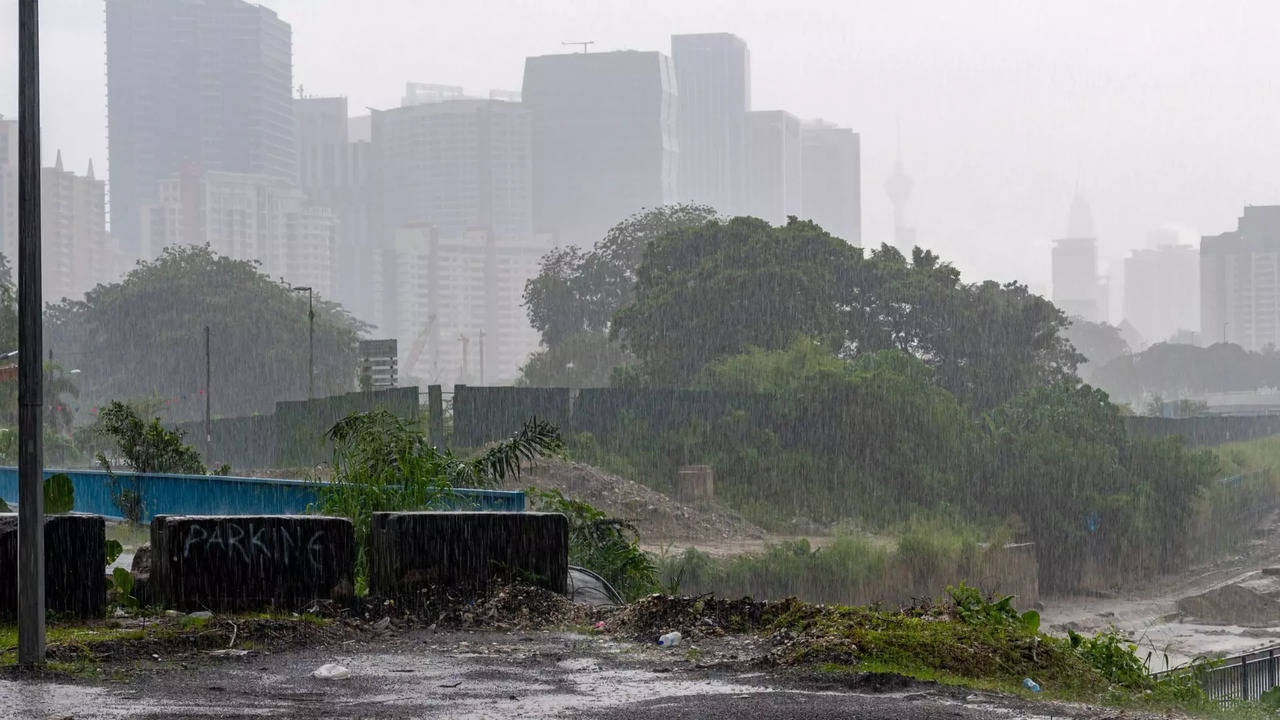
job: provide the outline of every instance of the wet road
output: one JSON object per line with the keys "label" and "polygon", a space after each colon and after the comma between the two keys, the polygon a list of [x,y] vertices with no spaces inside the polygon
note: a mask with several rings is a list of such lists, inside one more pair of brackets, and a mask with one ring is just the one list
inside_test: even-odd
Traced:
{"label": "wet road", "polygon": [[[699,649],[664,651],[580,636],[543,634],[490,635],[421,633],[414,636],[276,654],[253,654],[237,658],[204,658],[181,665],[164,659],[133,670],[125,680],[101,683],[0,680],[0,717],[29,718],[442,718],[654,718],[815,718],[1007,718],[1098,717],[1095,712],[969,694],[959,690],[922,687],[897,687],[885,692],[763,673],[741,666],[701,667]],[[349,679],[324,681],[309,674],[324,663],[341,663],[353,673]]]}

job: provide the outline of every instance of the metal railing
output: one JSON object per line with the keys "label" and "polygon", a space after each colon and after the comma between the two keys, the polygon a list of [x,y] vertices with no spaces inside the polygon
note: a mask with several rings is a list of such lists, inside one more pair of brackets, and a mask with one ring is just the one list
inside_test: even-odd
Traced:
{"label": "metal railing", "polygon": [[1210,699],[1219,701],[1242,700],[1256,700],[1265,692],[1280,685],[1280,646],[1274,646],[1214,661],[1210,667],[1179,668],[1152,674],[1157,678],[1194,672],[1198,682]]}

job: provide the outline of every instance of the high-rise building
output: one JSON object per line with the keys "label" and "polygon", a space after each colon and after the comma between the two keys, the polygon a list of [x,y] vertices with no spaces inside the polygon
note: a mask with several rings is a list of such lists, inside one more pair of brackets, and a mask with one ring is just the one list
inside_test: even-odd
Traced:
{"label": "high-rise building", "polygon": [[1090,209],[1084,198],[1077,193],[1073,198],[1068,217],[1066,238],[1055,240],[1051,253],[1052,291],[1053,303],[1070,317],[1078,317],[1091,322],[1107,322],[1109,317],[1109,284],[1099,277],[1097,243]]}
{"label": "high-rise building", "polygon": [[143,246],[152,257],[165,247],[176,244],[209,245],[214,252],[237,259],[259,261],[265,274],[296,285],[312,287],[319,296],[331,297],[337,222],[329,208],[307,204],[304,193],[288,180],[272,176],[221,172],[199,172],[192,168],[177,177],[159,183],[156,202],[144,207]]}
{"label": "high-rise building", "polygon": [[614,224],[644,208],[664,205],[676,200],[678,152],[676,126],[676,82],[671,60],[661,52],[622,51],[539,56],[526,59],[522,92],[523,104],[531,111],[534,189],[533,208],[535,231],[554,235],[560,244],[592,245]]}
{"label": "high-rise building", "polygon": [[1199,287],[1199,252],[1193,246],[1177,244],[1174,236],[1160,238],[1157,247],[1135,250],[1124,261],[1124,317],[1140,334],[1147,345],[1166,341],[1182,330],[1192,331],[1200,328]]}
{"label": "high-rise building", "polygon": [[193,166],[201,170],[256,174],[296,180],[298,172],[292,103],[291,28],[268,8],[239,0],[110,0],[106,6],[107,89],[111,227],[127,255],[140,256],[141,208],[152,201],[158,182],[175,176],[184,167]]}
{"label": "high-rise building", "polygon": [[370,211],[371,173],[371,143],[367,140],[352,140],[347,100],[343,97],[307,97],[293,100],[297,126],[300,187],[311,205],[329,208],[338,222],[333,252],[335,267],[341,270],[333,273],[333,298],[361,320],[372,322],[374,314],[372,291],[374,273],[380,268],[372,239]]}
{"label": "high-rise building", "polygon": [[1201,340],[1206,344],[1229,342],[1257,351],[1269,346],[1280,346],[1280,206],[1246,206],[1235,231],[1202,237],[1200,249]]}
{"label": "high-rise building", "polygon": [[821,120],[805,122],[802,127],[803,166],[802,200],[804,219],[811,219],[832,234],[855,246],[861,246],[861,205],[860,136],[849,129],[839,127]]}
{"label": "high-rise building", "polygon": [[405,94],[401,102],[401,107],[408,107],[421,104],[436,103],[454,99],[460,99],[464,97],[464,87],[415,82],[407,82]]}
{"label": "high-rise building", "polygon": [[469,230],[453,238],[443,238],[432,226],[419,224],[402,227],[397,231],[394,246],[392,320],[389,325],[400,340],[402,351],[401,376],[421,384],[508,384],[515,379],[522,364],[538,345],[538,333],[530,326],[521,301],[525,281],[536,274],[541,248],[532,244],[505,242],[486,230]]}
{"label": "high-rise building", "polygon": [[784,224],[789,215],[801,215],[803,211],[802,194],[802,163],[801,124],[797,117],[784,111],[753,111],[748,114],[748,156],[746,213],[766,220],[775,225]]}
{"label": "high-rise building", "polygon": [[677,82],[677,136],[679,148],[678,195],[681,200],[710,205],[725,215],[735,215],[743,211],[747,194],[746,179],[748,130],[747,114],[750,109],[750,55],[746,44],[740,37],[727,33],[672,35],[672,56]]}
{"label": "high-rise building", "polygon": [[458,237],[470,229],[488,229],[504,242],[526,241],[532,234],[532,162],[529,112],[519,103],[482,99],[454,99],[374,112],[372,133],[375,158],[375,222],[380,238],[387,244],[399,227],[411,224],[431,224],[445,237]]}
{"label": "high-rise building", "polygon": [[55,166],[41,169],[41,255],[42,295],[48,302],[56,302],[64,298],[81,299],[85,292],[100,283],[114,279],[118,263],[118,249],[111,247],[106,230],[105,201],[105,182],[96,179],[91,160],[85,177],[63,169],[62,154],[58,152]]}
{"label": "high-rise building", "polygon": [[0,247],[12,268],[16,262],[18,245],[18,121],[0,116]]}
{"label": "high-rise building", "polygon": [[891,175],[887,178],[885,188],[893,207],[894,212],[893,245],[908,258],[916,244],[916,229],[908,225],[906,217],[906,207],[912,193],[914,182],[906,172],[903,163],[900,148],[895,159],[895,167]]}

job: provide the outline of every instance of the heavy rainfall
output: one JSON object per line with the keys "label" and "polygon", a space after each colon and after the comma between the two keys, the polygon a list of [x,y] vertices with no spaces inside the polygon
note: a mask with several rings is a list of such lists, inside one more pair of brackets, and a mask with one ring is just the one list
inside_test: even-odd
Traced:
{"label": "heavy rainfall", "polygon": [[1038,718],[1275,717],[1280,711],[1280,226],[1272,58],[1280,7],[1269,3],[861,2],[494,0],[449,4],[388,0],[0,0],[0,601],[0,718]]}

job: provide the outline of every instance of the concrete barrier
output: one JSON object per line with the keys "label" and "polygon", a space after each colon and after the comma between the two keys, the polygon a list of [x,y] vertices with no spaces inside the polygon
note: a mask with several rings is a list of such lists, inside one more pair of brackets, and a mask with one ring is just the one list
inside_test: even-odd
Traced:
{"label": "concrete barrier", "polygon": [[151,563],[150,592],[157,603],[174,610],[242,611],[269,608],[303,610],[318,598],[347,602],[353,595],[355,546],[353,526],[348,519],[314,516],[157,516],[151,523]]}
{"label": "concrete barrier", "polygon": [[[45,516],[45,584],[46,606],[51,613],[82,618],[103,617],[106,602],[105,561],[105,520],[100,516],[80,514],[60,514]],[[17,603],[18,522],[16,513],[0,515],[0,574],[5,588],[0,594],[0,619],[12,620],[16,617]]]}
{"label": "concrete barrier", "polygon": [[380,512],[372,515],[369,552],[371,593],[412,606],[421,598],[424,590],[433,586],[456,588],[478,587],[492,580],[507,577],[529,580],[557,592],[566,593],[568,569],[568,522],[564,515],[556,513],[443,512]]}

